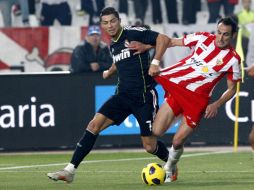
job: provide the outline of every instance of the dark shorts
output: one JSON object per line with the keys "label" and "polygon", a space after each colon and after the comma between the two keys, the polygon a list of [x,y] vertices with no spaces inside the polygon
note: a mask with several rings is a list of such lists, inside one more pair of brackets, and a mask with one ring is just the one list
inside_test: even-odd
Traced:
{"label": "dark shorts", "polygon": [[[133,114],[137,120],[139,124],[140,128],[140,132],[141,136],[151,136],[152,134],[152,123],[158,110],[158,95],[155,89],[148,91],[144,96],[145,97],[131,95],[127,94],[119,94],[111,96],[102,106],[98,111],[98,113],[100,113],[104,115],[110,119],[114,121],[114,124],[119,125],[131,114]],[[144,104],[144,100],[145,98],[145,102]]]}

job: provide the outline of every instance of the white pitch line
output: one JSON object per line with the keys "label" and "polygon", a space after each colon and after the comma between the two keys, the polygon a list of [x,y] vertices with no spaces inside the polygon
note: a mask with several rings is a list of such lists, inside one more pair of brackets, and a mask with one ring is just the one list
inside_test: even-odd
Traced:
{"label": "white pitch line", "polygon": [[[60,166],[69,164],[67,163],[55,163],[53,164],[49,164],[31,165],[22,166],[4,167],[0,168],[0,171],[7,170],[21,169],[30,168],[38,168],[43,167]],[[157,157],[145,157],[143,158],[132,158],[122,159],[104,160],[98,160],[86,161],[80,162],[83,164],[99,163],[102,162],[117,162],[142,160],[146,160],[157,159]],[[233,151],[220,151],[218,152],[214,152],[200,153],[196,153],[184,155],[181,157],[185,158],[190,157],[203,156],[217,154],[221,154],[230,153]]]}
{"label": "white pitch line", "polygon": [[[253,171],[241,170],[243,171],[234,171],[212,170],[203,171],[199,170],[201,171],[181,171],[181,173],[253,173]],[[103,171],[104,170],[96,171],[92,171],[87,170],[83,171],[77,171],[74,173],[140,173],[137,171],[125,171],[121,170],[117,171],[107,171],[109,170]],[[49,171],[45,170],[36,171],[26,170],[21,170],[17,171],[10,170],[6,171],[0,171],[0,173],[46,173]]]}

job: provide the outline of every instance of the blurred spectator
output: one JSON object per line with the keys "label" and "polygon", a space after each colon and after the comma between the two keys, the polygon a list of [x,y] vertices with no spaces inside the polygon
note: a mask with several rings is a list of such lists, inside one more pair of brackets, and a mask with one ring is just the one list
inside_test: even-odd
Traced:
{"label": "blurred spectator", "polygon": [[196,22],[196,15],[199,10],[200,12],[201,6],[201,0],[183,0],[183,8],[182,23],[186,25],[189,24],[195,24]]}
{"label": "blurred spectator", "polygon": [[35,15],[36,13],[35,4],[35,0],[28,0],[29,14]]}
{"label": "blurred spectator", "polygon": [[22,20],[24,26],[29,26],[29,7],[28,0],[18,0],[18,2],[20,5],[21,10]]}
{"label": "blurred spectator", "polygon": [[143,25],[144,23],[146,13],[148,6],[148,0],[141,0],[143,1],[137,0],[133,0],[135,14],[136,20],[136,24],[138,24]]}
{"label": "blurred spectator", "polygon": [[152,4],[152,20],[154,24],[161,24],[162,22],[162,13],[161,9],[160,0],[151,0]]}
{"label": "blurred spectator", "polygon": [[242,0],[242,7],[243,7],[241,11],[238,14],[237,12],[238,20],[238,21],[241,26],[243,30],[243,36],[247,38],[249,38],[250,34],[250,31],[248,31],[247,26],[248,24],[253,23],[254,23],[254,11],[252,10],[251,9],[252,0]]}
{"label": "blurred spectator", "polygon": [[[249,39],[248,52],[246,58],[246,63],[248,67],[246,68],[248,68],[247,71],[250,76],[254,77],[254,68],[253,68],[254,66],[254,33],[252,32]],[[251,67],[252,69],[250,69]]]}
{"label": "blurred spectator", "polygon": [[251,11],[251,6],[252,0],[242,0],[242,4],[243,8],[238,14],[237,12],[238,22],[239,24],[242,29],[242,43],[244,55],[246,56],[248,50],[248,46],[250,33],[250,29],[248,29],[249,25],[252,23],[254,23],[254,12],[252,9]]}
{"label": "blurred spectator", "polygon": [[112,64],[113,63],[109,49],[106,43],[102,42],[101,39],[101,31],[99,26],[91,26],[88,28],[88,32],[86,38],[81,44],[76,47],[75,48],[72,54],[71,61],[71,73],[76,73],[89,72],[102,71],[108,69]]}
{"label": "blurred spectator", "polygon": [[119,13],[123,13],[127,15],[128,15],[128,10],[129,12],[128,7],[128,1],[126,0],[119,0],[119,7],[118,5],[119,9]]}
{"label": "blurred spectator", "polygon": [[72,21],[72,15],[70,7],[67,1],[68,0],[41,0],[42,5],[41,12],[41,25],[44,26],[51,26],[53,25],[55,20],[58,20],[61,25],[71,25]]}
{"label": "blurred spectator", "polygon": [[177,0],[165,0],[165,2],[167,13],[167,17],[168,23],[178,23],[177,7]]}
{"label": "blurred spectator", "polygon": [[4,26],[7,27],[11,27],[12,25],[12,16],[11,18],[12,12],[12,7],[15,5],[19,4],[20,6],[22,18],[22,23],[23,21],[24,26],[28,26],[29,24],[29,15],[28,0],[0,0],[0,8],[3,16]]}
{"label": "blurred spectator", "polygon": [[233,14],[234,12],[234,8],[237,3],[238,5],[238,1],[240,0],[207,0],[208,3],[209,17],[208,23],[216,23],[219,18],[221,18],[220,11],[220,9],[223,5],[224,12],[224,16],[229,16]]}
{"label": "blurred spectator", "polygon": [[[93,0],[81,0],[81,11],[79,11],[79,15],[83,16],[86,12],[87,13],[89,14],[89,25],[98,24],[99,22],[99,15],[101,11],[105,6],[105,0],[95,0],[93,4]],[[82,13],[83,11],[83,15]]]}
{"label": "blurred spectator", "polygon": [[36,14],[36,3],[40,2],[38,1],[40,0],[28,0],[29,10],[29,23],[31,27],[37,26],[36,27],[40,25],[39,19],[38,18]]}

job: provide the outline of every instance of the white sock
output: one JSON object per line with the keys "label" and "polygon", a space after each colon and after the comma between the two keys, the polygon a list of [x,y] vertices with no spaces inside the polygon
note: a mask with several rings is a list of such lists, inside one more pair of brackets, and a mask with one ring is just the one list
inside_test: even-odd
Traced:
{"label": "white sock", "polygon": [[179,160],[182,154],[184,149],[183,148],[176,150],[175,150],[173,146],[172,146],[169,151],[169,156],[167,161],[164,167],[167,170],[171,170],[172,166],[174,166]]}
{"label": "white sock", "polygon": [[72,163],[70,163],[63,169],[65,170],[73,174],[74,174],[76,169]]}

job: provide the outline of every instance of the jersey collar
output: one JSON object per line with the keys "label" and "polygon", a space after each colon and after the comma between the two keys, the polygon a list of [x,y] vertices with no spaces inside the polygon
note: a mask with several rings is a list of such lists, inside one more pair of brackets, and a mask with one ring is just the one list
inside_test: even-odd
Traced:
{"label": "jersey collar", "polygon": [[121,36],[123,32],[123,27],[121,27],[121,31],[120,31],[118,36],[115,41],[112,37],[112,39],[113,42],[117,42]]}

